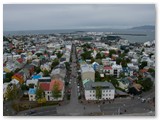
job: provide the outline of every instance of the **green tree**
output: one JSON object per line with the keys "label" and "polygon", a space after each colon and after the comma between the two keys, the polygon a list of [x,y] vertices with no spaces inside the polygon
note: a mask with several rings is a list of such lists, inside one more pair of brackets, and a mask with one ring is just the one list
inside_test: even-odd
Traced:
{"label": "green tree", "polygon": [[125,49],[124,52],[127,53],[129,52],[129,49]]}
{"label": "green tree", "polygon": [[24,90],[29,90],[28,86],[26,84],[22,84],[21,86],[21,90],[26,91]]}
{"label": "green tree", "polygon": [[141,68],[139,69],[143,69],[146,65],[147,67],[147,61],[143,61],[139,67]]}
{"label": "green tree", "polygon": [[66,69],[69,70],[70,70],[70,66],[69,62],[65,62]]}
{"label": "green tree", "polygon": [[122,67],[127,67],[127,62],[124,58],[121,62]]}
{"label": "green tree", "polygon": [[20,91],[20,89],[14,84],[10,84],[9,86],[8,84],[6,91],[5,96],[7,100],[14,100],[18,99]]}
{"label": "green tree", "polygon": [[59,99],[57,98],[61,97],[61,91],[59,89],[59,84],[57,83],[56,82],[53,86],[52,92],[52,96],[56,99]]}
{"label": "green tree", "polygon": [[36,67],[35,70],[35,71],[37,74],[41,72],[41,71],[40,67]]}
{"label": "green tree", "polygon": [[8,81],[11,81],[12,79],[13,74],[14,76],[14,72],[8,72],[10,73],[6,73],[6,78],[8,78]]}
{"label": "green tree", "polygon": [[120,64],[122,60],[119,56],[117,59],[116,57],[116,64],[120,65]]}
{"label": "green tree", "polygon": [[91,52],[93,51],[87,51],[83,53],[82,52],[81,56],[83,60],[89,59],[93,58],[91,56]]}
{"label": "green tree", "polygon": [[97,82],[101,81],[100,73],[97,71],[95,71],[95,82]]}
{"label": "green tree", "polygon": [[59,64],[59,61],[60,60],[56,59],[52,62],[51,69],[52,69]]}
{"label": "green tree", "polygon": [[35,54],[39,57],[44,54],[40,53],[37,53]]}
{"label": "green tree", "polygon": [[97,53],[96,58],[97,59],[101,59],[102,57],[100,53]]}
{"label": "green tree", "polygon": [[111,59],[112,55],[112,54],[116,54],[116,51],[114,50],[109,50],[109,56]]}
{"label": "green tree", "polygon": [[148,72],[153,73],[155,73],[155,69],[150,68],[149,67]]}
{"label": "green tree", "polygon": [[149,91],[153,86],[153,80],[152,82],[150,78],[146,78],[145,80],[140,80],[137,82],[143,86],[143,91]]}
{"label": "green tree", "polygon": [[44,70],[43,73],[43,77],[48,77],[49,75],[49,71],[48,70]]}
{"label": "green tree", "polygon": [[44,94],[45,96],[44,91],[39,85],[36,90],[36,100],[38,100],[44,98]]}
{"label": "green tree", "polygon": [[119,83],[116,78],[112,77],[111,78],[110,82],[112,83],[114,87],[118,87],[119,85]]}
{"label": "green tree", "polygon": [[55,54],[57,55],[57,56],[59,60],[63,55],[63,54],[59,52]]}
{"label": "green tree", "polygon": [[96,89],[96,97],[98,100],[101,99],[102,95],[102,90],[100,86],[97,86]]}
{"label": "green tree", "polygon": [[95,62],[94,58],[91,58],[91,63]]}
{"label": "green tree", "polygon": [[34,88],[34,84],[29,84],[28,88],[29,87],[30,88]]}
{"label": "green tree", "polygon": [[129,63],[132,61],[128,58],[126,58],[126,62]]}
{"label": "green tree", "polygon": [[12,89],[10,85],[8,85],[6,89],[5,98],[8,100],[12,100],[12,94],[13,96],[12,92]]}

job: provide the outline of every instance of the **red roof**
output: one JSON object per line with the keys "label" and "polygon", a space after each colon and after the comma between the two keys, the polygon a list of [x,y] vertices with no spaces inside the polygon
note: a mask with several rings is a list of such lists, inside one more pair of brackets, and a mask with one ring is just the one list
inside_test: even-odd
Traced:
{"label": "red roof", "polygon": [[142,69],[139,71],[143,73],[148,71],[148,69]]}
{"label": "red roof", "polygon": [[21,62],[22,64],[23,60],[22,58],[18,58],[17,60],[20,64]]}
{"label": "red roof", "polygon": [[49,91],[49,89],[50,83],[40,83],[39,86],[45,91]]}
{"label": "red roof", "polygon": [[107,70],[112,70],[112,67],[110,66],[104,66],[104,69]]}
{"label": "red roof", "polygon": [[52,80],[50,84],[50,88],[48,89],[52,90],[54,85],[56,85],[56,83],[59,87],[59,90],[62,90],[64,85],[62,81],[57,79],[56,80]]}

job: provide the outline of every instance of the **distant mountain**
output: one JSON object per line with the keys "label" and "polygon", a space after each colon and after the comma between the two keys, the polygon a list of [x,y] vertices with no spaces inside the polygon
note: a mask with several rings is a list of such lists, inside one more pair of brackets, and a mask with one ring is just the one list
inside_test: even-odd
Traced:
{"label": "distant mountain", "polygon": [[141,26],[130,28],[133,29],[139,29],[139,30],[143,29],[150,30],[154,30],[155,28],[155,26],[151,25],[143,25],[145,26]]}

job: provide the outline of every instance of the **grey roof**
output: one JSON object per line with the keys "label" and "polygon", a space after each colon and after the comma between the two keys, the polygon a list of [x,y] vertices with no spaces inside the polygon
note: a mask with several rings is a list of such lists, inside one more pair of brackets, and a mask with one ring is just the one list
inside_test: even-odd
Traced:
{"label": "grey roof", "polygon": [[104,82],[94,82],[90,80],[91,81],[86,82],[84,85],[85,90],[93,90],[97,87],[99,86],[103,89],[115,89],[113,85],[112,84],[112,83],[106,81]]}
{"label": "grey roof", "polygon": [[127,93],[120,90],[116,89],[116,95],[129,95]]}

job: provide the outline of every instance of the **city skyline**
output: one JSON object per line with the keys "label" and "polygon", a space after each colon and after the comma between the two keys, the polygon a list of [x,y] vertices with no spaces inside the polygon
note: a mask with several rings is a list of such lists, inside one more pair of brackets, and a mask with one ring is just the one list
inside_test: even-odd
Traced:
{"label": "city skyline", "polygon": [[91,4],[56,4],[34,4],[36,5],[30,4],[5,4],[3,7],[3,25],[4,31],[28,30],[32,30],[63,29],[78,29],[105,28],[116,28],[120,29],[127,28],[144,25],[155,25],[155,18],[156,14],[155,9],[155,5],[153,4]]}

